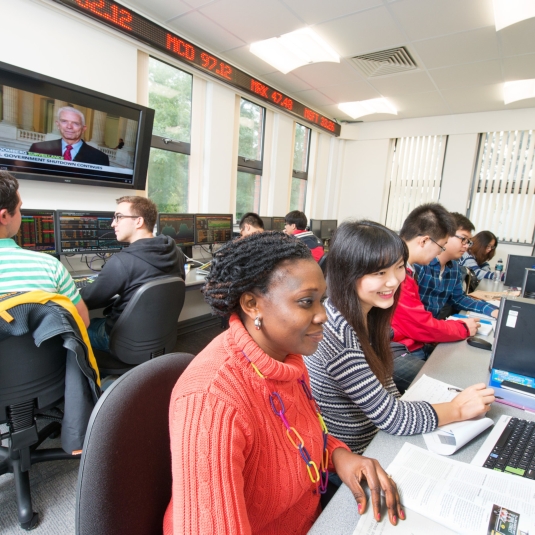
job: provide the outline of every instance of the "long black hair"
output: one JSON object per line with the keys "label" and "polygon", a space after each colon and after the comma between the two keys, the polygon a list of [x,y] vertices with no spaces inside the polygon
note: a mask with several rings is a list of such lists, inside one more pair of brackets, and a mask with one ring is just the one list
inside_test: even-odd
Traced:
{"label": "long black hair", "polygon": [[303,259],[313,260],[309,248],[299,240],[292,236],[279,232],[264,232],[253,234],[244,238],[231,241],[216,252],[213,259],[210,273],[206,278],[206,282],[203,288],[204,299],[212,309],[212,313],[224,317],[228,317],[233,313],[241,314],[240,298],[243,293],[255,290],[262,294],[267,294],[275,270],[282,262]]}
{"label": "long black hair", "polygon": [[393,313],[399,299],[400,288],[394,293],[394,306],[387,309],[373,307],[366,316],[356,290],[356,282],[364,276],[386,269],[402,259],[406,263],[408,259],[408,249],[404,242],[395,232],[376,222],[365,220],[342,223],[335,232],[331,241],[327,265],[328,292],[331,301],[356,332],[366,359],[372,371],[384,385],[391,375],[393,370],[393,361],[390,346],[390,324]]}

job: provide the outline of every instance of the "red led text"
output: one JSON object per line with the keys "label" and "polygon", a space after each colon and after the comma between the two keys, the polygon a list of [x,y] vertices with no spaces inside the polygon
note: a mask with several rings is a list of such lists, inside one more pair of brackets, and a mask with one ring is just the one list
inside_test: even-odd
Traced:
{"label": "red led text", "polygon": [[171,51],[180,56],[188,60],[193,61],[195,57],[195,50],[193,46],[174,36],[170,34],[167,34],[166,44],[166,48]]}
{"label": "red led text", "polygon": [[201,55],[201,66],[231,81],[232,75],[232,68],[231,66],[204,52]]}
{"label": "red led text", "polygon": [[320,125],[325,128],[329,130],[334,132],[335,130],[335,123],[332,121],[324,117],[321,117]]}
{"label": "red led text", "polygon": [[304,118],[312,122],[317,123],[318,123],[319,118],[319,114],[305,107],[304,112]]}
{"label": "red led text", "polygon": [[250,89],[255,93],[263,97],[268,98],[268,93],[269,87],[258,81],[253,79],[251,79],[251,85]]}
{"label": "red led text", "polygon": [[132,20],[132,14],[125,9],[113,4],[106,6],[105,0],[76,0],[77,4],[82,8],[87,10],[127,30],[132,30],[131,24]]}

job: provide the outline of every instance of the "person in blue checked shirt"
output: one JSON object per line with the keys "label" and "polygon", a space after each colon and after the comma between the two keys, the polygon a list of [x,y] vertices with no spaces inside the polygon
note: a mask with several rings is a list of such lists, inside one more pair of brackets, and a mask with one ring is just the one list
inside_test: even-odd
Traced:
{"label": "person in blue checked shirt", "polygon": [[461,214],[453,212],[452,216],[455,221],[457,230],[455,234],[449,238],[442,251],[429,265],[421,265],[415,264],[420,297],[424,306],[435,318],[442,319],[455,312],[463,310],[471,311],[495,317],[498,315],[498,308],[484,301],[473,299],[465,294],[462,285],[463,278],[458,261],[472,244],[471,237],[475,227],[468,218]]}

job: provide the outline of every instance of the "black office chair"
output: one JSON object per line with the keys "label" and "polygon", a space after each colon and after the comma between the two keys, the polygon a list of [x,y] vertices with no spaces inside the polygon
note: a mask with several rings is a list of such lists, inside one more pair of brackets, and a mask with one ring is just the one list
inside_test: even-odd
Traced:
{"label": "black office chair", "polygon": [[328,253],[326,252],[320,259],[318,263],[319,267],[321,268],[324,275],[326,274],[327,261]]}
{"label": "black office chair", "polygon": [[479,282],[474,272],[470,269],[465,266],[459,266],[460,271],[462,275],[463,285],[463,289],[465,292],[465,294],[468,294],[475,290]]}
{"label": "black office chair", "polygon": [[166,277],[156,279],[140,286],[128,303],[110,333],[110,352],[94,350],[101,375],[106,375],[110,374],[121,375],[135,366],[154,358],[172,351],[176,343],[178,318],[183,307],[185,296],[185,283],[180,277]]}
{"label": "black office chair", "polygon": [[171,353],[140,365],[115,381],[99,400],[91,416],[83,448],[77,487],[76,514],[76,535],[151,535],[162,532],[164,514],[170,500],[172,482],[169,425],[169,406],[171,393],[177,380],[193,358],[193,354]]}
{"label": "black office chair", "polygon": [[14,473],[18,510],[18,518],[22,528],[29,530],[34,528],[38,523],[38,513],[33,512],[29,479],[29,470],[33,464],[46,461],[69,459],[79,460],[78,456],[67,454],[61,448],[35,450],[49,436],[59,434],[61,417],[49,417],[53,421],[38,432],[35,420],[37,414],[55,406],[63,399],[65,388],[66,352],[61,335],[45,341],[37,348],[31,334],[9,337],[0,343],[0,423],[7,423],[8,431],[1,435],[1,440],[7,440],[7,447],[0,446],[0,474]]}

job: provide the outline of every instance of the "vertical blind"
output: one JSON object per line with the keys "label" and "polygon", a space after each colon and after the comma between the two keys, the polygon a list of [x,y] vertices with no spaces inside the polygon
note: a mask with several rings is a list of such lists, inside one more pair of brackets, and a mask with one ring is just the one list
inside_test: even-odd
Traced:
{"label": "vertical blind", "polygon": [[427,202],[437,202],[439,198],[447,136],[438,135],[399,138],[394,141],[394,150],[391,165],[389,194],[386,219],[386,226],[395,230],[399,230],[408,214],[416,207]]}
{"label": "vertical blind", "polygon": [[535,202],[533,172],[534,164],[534,149],[535,145],[534,130],[514,131],[489,132],[480,134],[480,142],[479,155],[475,170],[469,214],[470,218],[478,230],[492,230],[501,241],[520,243],[532,243],[535,224]]}

